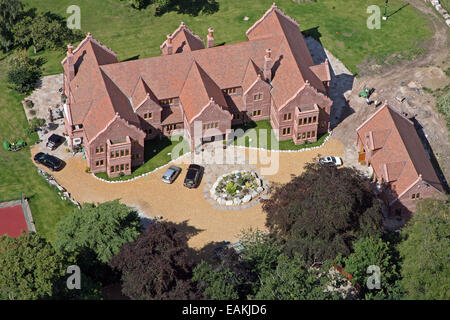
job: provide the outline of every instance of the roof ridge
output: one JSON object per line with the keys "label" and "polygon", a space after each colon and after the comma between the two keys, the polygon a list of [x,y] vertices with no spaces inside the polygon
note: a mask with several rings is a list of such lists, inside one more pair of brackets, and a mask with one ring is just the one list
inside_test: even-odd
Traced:
{"label": "roof ridge", "polygon": [[[175,31],[171,34],[169,35],[173,38],[175,38],[178,34],[179,32],[183,30],[187,32],[195,38],[203,43],[204,43],[203,39],[192,31],[192,30],[185,25],[182,21]],[[161,44],[160,49],[162,50],[167,44],[167,39]]]}
{"label": "roof ridge", "polygon": [[247,37],[261,22],[262,22],[269,14],[273,12],[277,12],[284,16],[298,27],[299,27],[299,23],[292,18],[287,15],[281,10],[276,6],[275,1],[270,8],[265,12],[263,16],[252,25],[246,32]]}

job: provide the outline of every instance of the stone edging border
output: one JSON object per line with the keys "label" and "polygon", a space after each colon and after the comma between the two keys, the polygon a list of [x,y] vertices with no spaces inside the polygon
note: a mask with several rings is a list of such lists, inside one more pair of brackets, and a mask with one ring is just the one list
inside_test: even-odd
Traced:
{"label": "stone edging border", "polygon": [[139,178],[141,178],[153,173],[158,170],[165,167],[170,164],[175,162],[184,157],[192,153],[190,152],[188,152],[175,159],[170,161],[162,166],[156,168],[151,171],[147,172],[143,174],[126,180],[122,180],[112,181],[106,180],[98,177],[93,173],[90,174],[94,177],[94,178],[103,182],[110,183],[124,183],[133,181]]}
{"label": "stone edging border", "polygon": [[[139,176],[125,180],[110,181],[98,177],[93,173],[90,174],[96,179],[103,182],[110,183],[127,183],[146,176],[153,173],[158,170],[192,153],[188,152],[181,156],[161,166]],[[254,150],[262,150],[270,152],[289,152],[291,153],[308,151],[320,148],[325,144],[332,135],[332,130],[328,132],[328,135],[320,145],[313,147],[308,148],[304,148],[297,150],[270,150],[263,148],[252,147],[238,146],[231,146],[235,148]]]}
{"label": "stone edging border", "polygon": [[328,135],[320,145],[314,147],[306,148],[302,148],[298,150],[270,150],[263,148],[253,147],[237,146],[233,146],[236,148],[254,150],[258,150],[272,152],[282,152],[293,153],[307,151],[313,150],[319,148],[321,148],[328,140],[332,135],[332,131],[330,131],[329,130]]}

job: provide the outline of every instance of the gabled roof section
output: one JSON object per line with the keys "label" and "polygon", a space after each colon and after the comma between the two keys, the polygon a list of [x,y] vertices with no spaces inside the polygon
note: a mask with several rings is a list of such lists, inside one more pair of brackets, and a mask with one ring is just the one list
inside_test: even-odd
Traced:
{"label": "gabled roof section", "polygon": [[141,103],[146,99],[147,95],[148,95],[150,99],[154,101],[155,103],[159,104],[158,100],[152,91],[148,86],[142,77],[143,76],[139,76],[138,80],[134,89],[131,95],[131,100],[133,104],[133,108],[136,109],[139,105]]}
{"label": "gabled roof section", "polygon": [[217,85],[206,73],[199,65],[196,61],[194,61],[189,72],[180,96],[181,103],[186,116],[189,122],[197,115],[201,112],[204,107],[213,99],[218,105],[225,107],[227,105],[221,89]]}
{"label": "gabled roof section", "polygon": [[374,154],[371,160],[371,164],[377,176],[382,177],[387,181],[395,181],[396,189],[397,194],[401,194],[415,182],[419,176],[434,187],[442,192],[443,188],[412,122],[400,114],[386,103],[357,129],[358,136],[364,141],[364,137],[371,133],[374,146],[381,146]]}
{"label": "gabled roof section", "polygon": [[[74,50],[73,53],[76,59],[79,57],[78,51],[79,53],[87,43],[90,43],[92,47],[92,51],[94,52],[94,56],[96,57],[98,65],[102,65],[114,63],[118,62],[117,58],[117,54],[111,49],[107,47],[102,44],[91,35],[89,32],[87,35]],[[66,56],[61,63],[64,65],[67,60]]]}
{"label": "gabled roof section", "polygon": [[242,83],[242,88],[245,93],[253,84],[258,78],[259,76],[263,77],[262,71],[261,70],[255,63],[250,57],[248,63]]}
{"label": "gabled roof section", "polygon": [[[172,34],[173,53],[179,53],[189,51],[193,51],[197,50],[204,49],[204,43],[200,36],[194,34],[182,21],[180,25]],[[162,51],[167,45],[167,39],[160,47]]]}
{"label": "gabled roof section", "polygon": [[327,81],[331,81],[331,76],[328,59],[326,59],[324,63],[318,65],[314,65],[309,67],[310,69],[322,82]]}

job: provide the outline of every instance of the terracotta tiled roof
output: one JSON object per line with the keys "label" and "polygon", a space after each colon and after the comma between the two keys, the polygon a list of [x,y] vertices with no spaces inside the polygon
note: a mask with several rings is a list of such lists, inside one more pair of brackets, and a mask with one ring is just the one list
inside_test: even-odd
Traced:
{"label": "terracotta tiled roof", "polygon": [[[204,45],[203,41],[199,36],[195,34],[182,22],[181,22],[180,26],[173,32],[172,35],[173,54],[178,53],[189,51],[199,50],[200,49],[204,49]],[[160,47],[162,51],[167,45],[168,40],[166,39]]]}
{"label": "terracotta tiled roof", "polygon": [[318,65],[314,65],[309,67],[310,69],[322,82],[327,81],[331,81],[331,77],[328,60],[327,60],[323,63]]}
{"label": "terracotta tiled roof", "polygon": [[257,80],[258,76],[261,76],[263,79],[263,74],[261,70],[255,63],[251,58],[249,58],[246,70],[244,74],[244,78],[243,78],[241,86],[242,86],[243,92],[245,92],[251,87],[253,83]]}
{"label": "terracotta tiled roof", "polygon": [[412,122],[400,114],[385,103],[380,109],[376,112],[357,129],[357,133],[361,140],[365,143],[365,137],[372,136],[375,151],[371,160],[371,164],[377,176],[381,177],[390,182],[394,181],[396,193],[400,194],[408,189],[421,175],[422,179],[437,189],[443,192],[443,189],[427,154]]}
{"label": "terracotta tiled roof", "polygon": [[[134,122],[132,106],[140,103],[144,93],[149,93],[155,101],[184,96],[183,108],[189,108],[184,112],[192,119],[196,112],[200,112],[204,98],[213,95],[217,103],[226,106],[226,102],[220,89],[243,86],[244,90],[256,80],[258,71],[264,64],[265,49],[272,48],[272,96],[276,107],[280,108],[302,88],[307,81],[320,92],[326,92],[319,75],[322,67],[313,67],[312,59],[297,23],[273,5],[266,13],[247,33],[249,40],[239,43],[209,48],[204,48],[203,41],[183,24],[172,34],[172,41],[174,54],[125,62],[117,63],[116,54],[89,35],[74,51],[76,75],[70,85],[76,107],[71,109],[73,119],[86,121],[86,133],[89,138],[94,135],[118,112],[126,121]],[[179,53],[175,54],[182,41],[186,41],[185,48]],[[242,105],[242,101],[232,100],[235,105]],[[66,73],[67,63],[66,58],[63,63]],[[161,48],[166,46],[168,42],[164,42]],[[187,84],[192,80],[196,84]],[[188,97],[188,91],[194,96]],[[248,69],[250,62],[252,69]]]}
{"label": "terracotta tiled roof", "polygon": [[217,85],[199,65],[195,60],[192,65],[180,95],[180,100],[187,119],[190,122],[210,101],[212,99],[221,106],[226,107],[227,105],[221,89]]}
{"label": "terracotta tiled roof", "polygon": [[181,107],[164,107],[162,111],[161,118],[162,118],[161,123],[163,125],[178,123],[184,122],[183,121],[183,115],[181,109]]}
{"label": "terracotta tiled roof", "polygon": [[146,98],[148,94],[150,99],[159,104],[158,100],[155,96],[152,91],[145,82],[141,76],[140,76],[131,95],[131,99],[133,104],[134,111]]}

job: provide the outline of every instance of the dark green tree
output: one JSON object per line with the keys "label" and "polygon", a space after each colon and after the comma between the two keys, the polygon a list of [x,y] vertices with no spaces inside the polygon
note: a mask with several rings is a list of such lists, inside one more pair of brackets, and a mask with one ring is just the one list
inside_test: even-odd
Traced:
{"label": "dark green tree", "polygon": [[45,62],[42,58],[34,59],[29,57],[25,50],[19,50],[12,55],[8,60],[7,80],[10,84],[12,88],[20,93],[27,93],[33,90],[37,81],[38,81],[42,74],[42,66]]}
{"label": "dark green tree", "polygon": [[141,229],[140,220],[136,211],[128,206],[121,204],[118,200],[114,200],[96,205],[92,204],[84,204],[82,210],[74,210],[72,213],[61,220],[57,227],[57,237],[54,244],[58,250],[67,254],[79,254],[87,251],[91,251],[96,259],[101,262],[106,263],[117,253],[123,245],[134,240],[140,235]]}
{"label": "dark green tree", "polygon": [[239,293],[235,283],[237,280],[235,274],[228,268],[220,268],[214,271],[213,266],[203,261],[197,266],[196,266],[193,272],[193,281],[199,283],[199,286],[206,298],[216,300],[234,300],[239,299]]}
{"label": "dark green tree", "polygon": [[330,282],[328,275],[328,266],[322,270],[316,268],[312,268],[305,264],[300,255],[296,254],[291,258],[284,254],[281,254],[278,259],[276,269],[272,272],[265,272],[261,275],[260,280],[261,284],[259,290],[253,298],[261,300],[316,300],[339,299],[339,295],[334,291],[327,291],[327,286]]}
{"label": "dark green tree", "polygon": [[55,251],[53,247],[46,240],[35,233],[23,233],[20,237],[14,238],[5,235],[0,238],[0,299],[20,300],[29,299],[46,299],[62,294],[61,280],[65,275],[66,266],[64,257]]}
{"label": "dark green tree", "polygon": [[122,292],[127,296],[133,299],[142,300],[181,299],[195,299],[199,298],[196,287],[191,283],[192,273],[192,265],[187,256],[188,250],[186,233],[177,230],[175,223],[163,222],[154,224],[145,232],[132,242],[125,244],[110,262],[110,266],[121,272],[122,286]]}
{"label": "dark green tree", "polygon": [[[353,276],[353,283],[358,283],[360,286],[360,295],[366,299],[397,299],[401,298],[400,279],[400,263],[398,255],[393,245],[377,236],[372,237],[366,237],[359,239],[353,243],[353,253],[344,259],[345,267],[345,271]],[[367,272],[368,268],[373,265],[380,268],[380,289],[375,289],[369,290],[366,284],[368,279],[372,274]]]}
{"label": "dark green tree", "polygon": [[399,246],[400,254],[403,259],[402,272],[402,285],[407,293],[407,298],[416,299],[439,299],[446,300],[450,299],[450,265],[449,261],[450,253],[450,239],[449,232],[450,228],[449,207],[449,200],[423,199],[418,205],[415,213],[407,227],[402,230],[402,235],[406,238]]}
{"label": "dark green tree", "polygon": [[4,51],[8,51],[13,44],[14,39],[12,30],[14,25],[19,19],[23,11],[23,3],[19,0],[0,0],[0,48]]}
{"label": "dark green tree", "polygon": [[266,223],[274,238],[283,238],[286,242],[285,252],[292,257],[294,253],[300,253],[308,265],[319,265],[324,261],[333,259],[340,253],[346,256],[351,252],[352,242],[361,237],[382,233],[382,216],[380,204],[374,195],[369,181],[354,169],[323,166],[311,163],[307,165],[304,172],[299,176],[295,177],[288,183],[276,189],[268,200],[263,200],[263,208],[267,215]]}
{"label": "dark green tree", "polygon": [[81,37],[81,33],[68,28],[63,18],[50,12],[43,13],[39,13],[36,15],[28,15],[15,24],[13,31],[15,43],[23,48],[28,48],[29,46],[33,46],[34,53],[42,49],[56,49],[64,47],[64,43],[78,41]]}

